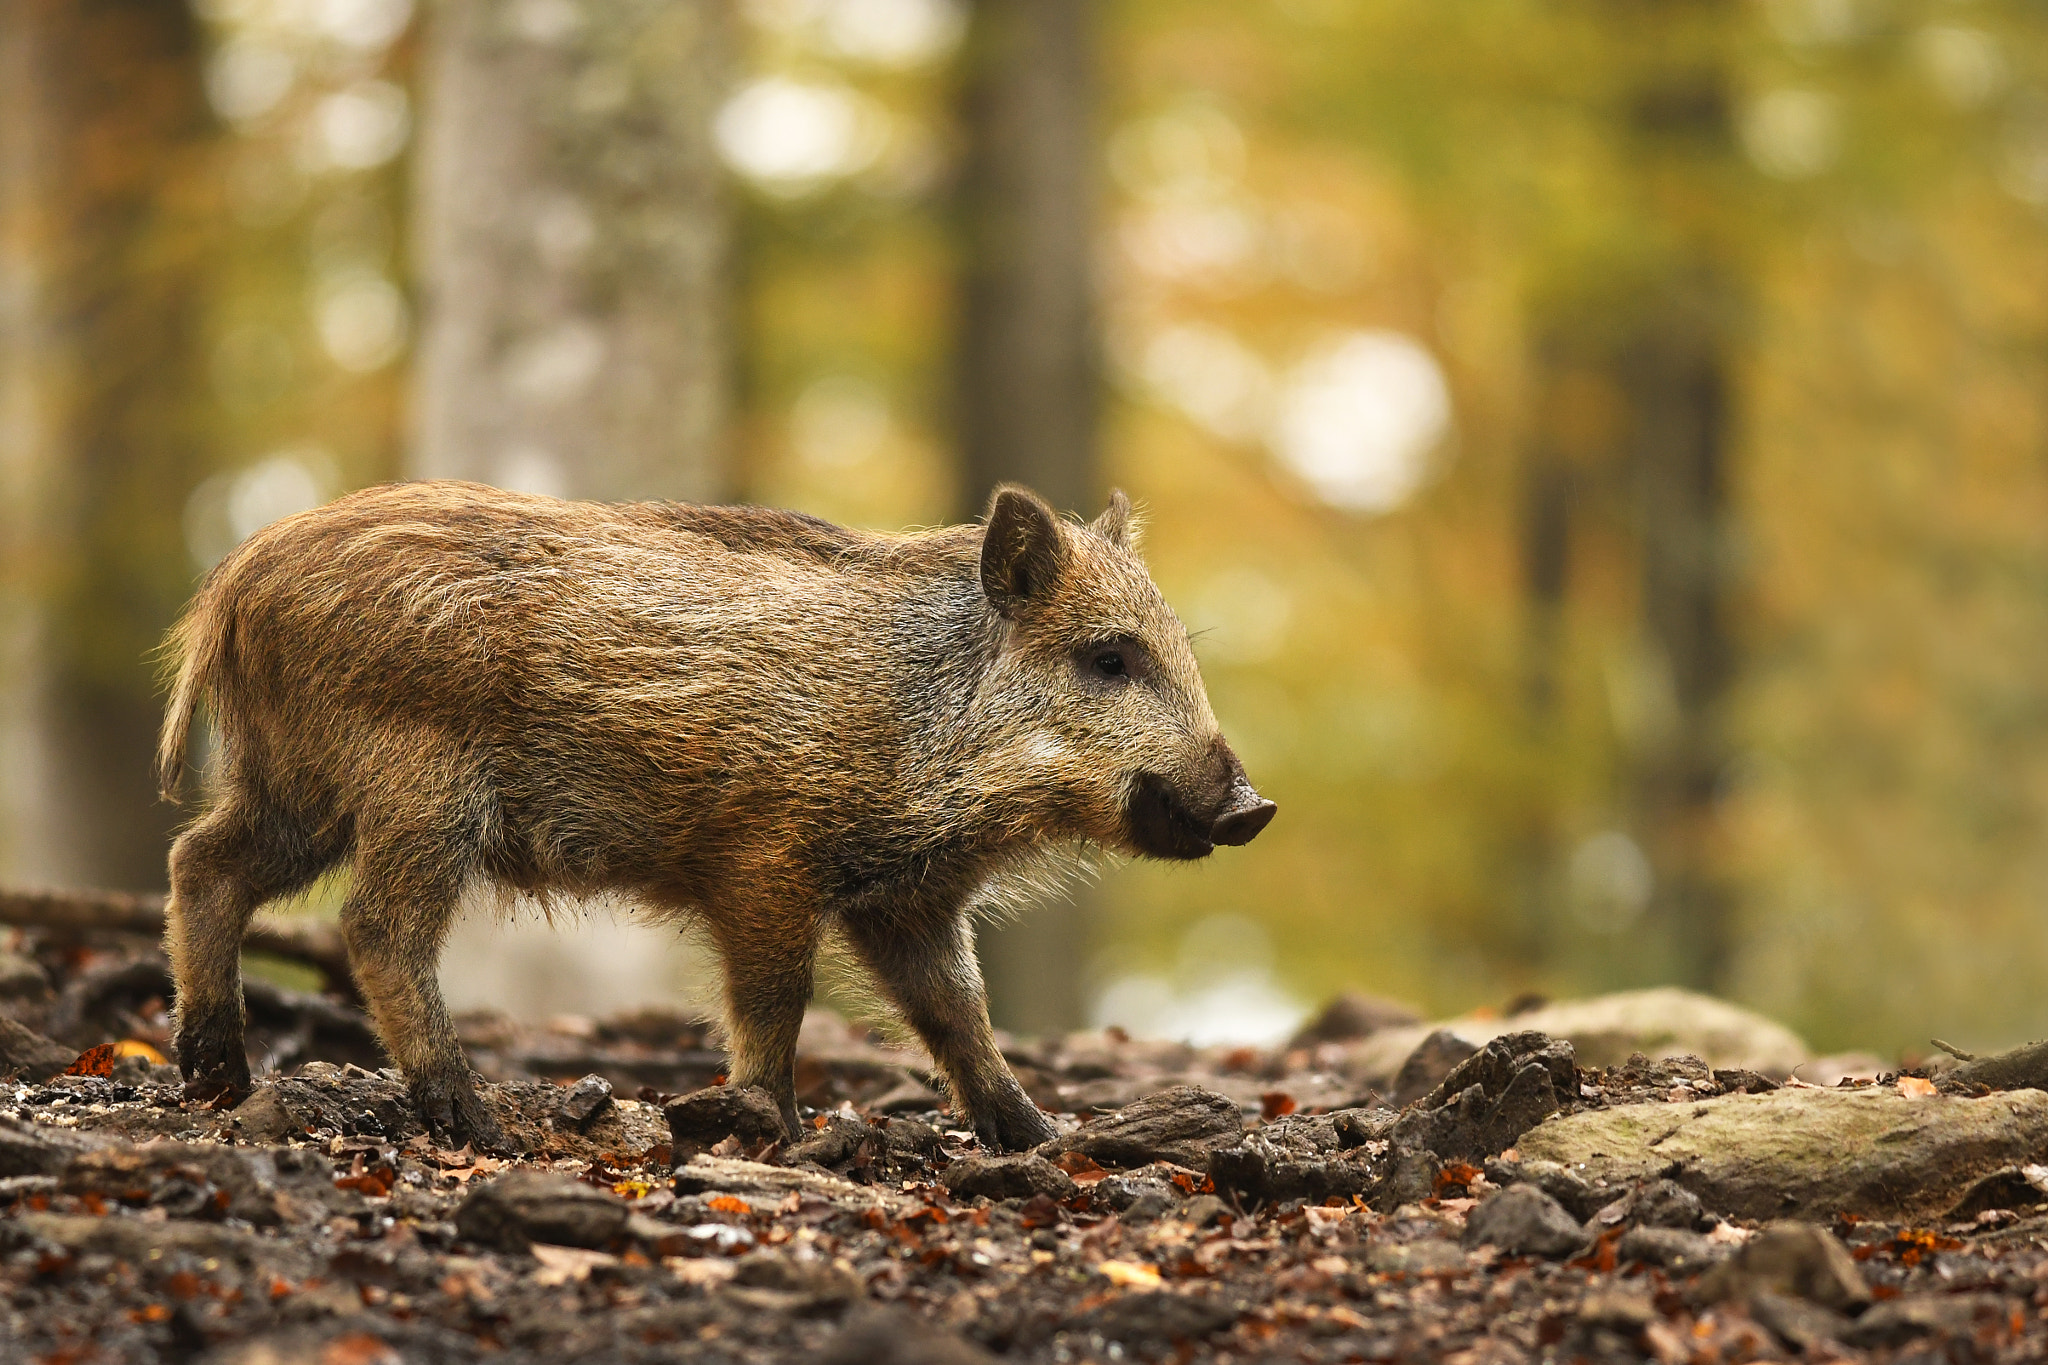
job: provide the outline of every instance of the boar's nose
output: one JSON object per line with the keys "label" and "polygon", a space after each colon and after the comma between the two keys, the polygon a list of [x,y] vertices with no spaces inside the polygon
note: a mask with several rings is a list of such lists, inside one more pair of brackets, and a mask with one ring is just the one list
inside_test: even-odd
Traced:
{"label": "boar's nose", "polygon": [[1216,845],[1239,846],[1250,843],[1271,821],[1278,808],[1273,801],[1260,797],[1249,784],[1240,780],[1232,790],[1230,804],[1215,819],[1210,834],[1211,841]]}

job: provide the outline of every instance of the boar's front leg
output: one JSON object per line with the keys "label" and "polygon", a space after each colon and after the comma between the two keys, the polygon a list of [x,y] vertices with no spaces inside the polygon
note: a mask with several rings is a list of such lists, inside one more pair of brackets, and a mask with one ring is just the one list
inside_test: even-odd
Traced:
{"label": "boar's front leg", "polygon": [[796,1103],[794,1077],[797,1041],[813,987],[818,931],[814,916],[796,909],[769,911],[757,904],[744,911],[734,908],[711,921],[711,933],[722,959],[726,993],[730,1084],[762,1088],[777,1101],[785,1130],[792,1142],[801,1135]]}
{"label": "boar's front leg", "polygon": [[481,1149],[503,1150],[506,1140],[495,1118],[479,1098],[437,980],[438,957],[457,903],[460,874],[437,858],[429,840],[403,835],[374,846],[365,844],[358,856],[353,888],[341,911],[341,928],[355,975],[383,1043],[403,1073],[421,1119],[437,1135],[454,1142],[468,1141]]}
{"label": "boar's front leg", "polygon": [[1006,1151],[1026,1150],[1056,1135],[1053,1126],[1022,1089],[996,1046],[969,920],[962,914],[937,924],[869,919],[846,926],[854,948],[893,1002],[925,1042],[985,1146]]}

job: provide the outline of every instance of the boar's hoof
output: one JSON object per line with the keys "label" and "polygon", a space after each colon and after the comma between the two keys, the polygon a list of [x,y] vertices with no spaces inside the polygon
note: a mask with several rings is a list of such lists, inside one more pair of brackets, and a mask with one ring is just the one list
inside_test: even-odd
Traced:
{"label": "boar's hoof", "polygon": [[465,1077],[424,1077],[410,1085],[413,1102],[424,1124],[435,1138],[453,1147],[467,1143],[479,1151],[508,1151],[507,1140],[498,1122],[478,1096],[469,1078]]}
{"label": "boar's hoof", "polygon": [[211,1029],[202,1027],[181,1031],[174,1045],[184,1083],[183,1095],[189,1101],[238,1103],[252,1092],[251,1076],[239,1029]]}
{"label": "boar's hoof", "polygon": [[1027,1151],[1057,1136],[1057,1130],[1043,1113],[1026,1101],[1015,1107],[1003,1110],[990,1118],[976,1123],[976,1134],[983,1146],[995,1151],[1010,1152]]}

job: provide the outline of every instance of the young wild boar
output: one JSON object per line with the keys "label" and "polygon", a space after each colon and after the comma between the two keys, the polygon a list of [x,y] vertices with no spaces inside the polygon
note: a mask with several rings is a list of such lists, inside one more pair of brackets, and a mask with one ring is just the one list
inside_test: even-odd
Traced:
{"label": "young wild boar", "polygon": [[1013,1150],[1051,1135],[994,1046],[973,945],[971,910],[1002,879],[1054,847],[1082,842],[1154,858],[1191,859],[1252,839],[1272,817],[1217,728],[1186,634],[1138,559],[1123,495],[1092,525],[1063,522],[1027,490],[1000,489],[983,525],[896,536],[851,532],[799,514],[740,507],[572,503],[453,482],[375,487],[270,526],[212,571],[170,641],[177,674],[158,761],[165,794],[176,792],[194,708],[209,697],[222,742],[213,804],[173,845],[168,941],[177,987],[176,1053],[191,1096],[247,1091],[238,946],[253,911],[348,859],[354,872],[340,927],[377,1028],[428,1124],[455,1139],[502,1140],[476,1090],[437,985],[437,958],[461,892],[473,882],[545,897],[621,893],[654,914],[698,921],[723,958],[733,1082],[766,1088],[795,1132],[794,1049],[821,937],[840,933],[926,1043],[983,1140]]}

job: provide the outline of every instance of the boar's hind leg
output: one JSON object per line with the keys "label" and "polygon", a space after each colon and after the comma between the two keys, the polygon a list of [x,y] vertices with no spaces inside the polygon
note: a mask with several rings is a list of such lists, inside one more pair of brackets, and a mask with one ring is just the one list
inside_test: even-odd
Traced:
{"label": "boar's hind leg", "polygon": [[969,922],[964,917],[936,926],[866,923],[847,927],[856,950],[893,1002],[926,1043],[984,1144],[1002,1151],[1025,1150],[1056,1135],[1054,1128],[1021,1088],[995,1044]]}
{"label": "boar's hind leg", "polygon": [[462,876],[452,865],[438,865],[428,838],[402,836],[376,847],[365,847],[358,856],[354,887],[341,911],[341,927],[355,975],[383,1043],[404,1074],[416,1108],[431,1131],[453,1142],[471,1141],[479,1148],[502,1149],[505,1139],[495,1119],[480,1100],[438,984],[438,957],[456,906]]}
{"label": "boar's hind leg", "polygon": [[176,1022],[174,1048],[189,1098],[210,1099],[248,1094],[251,1079],[244,1042],[244,1012],[240,952],[243,935],[253,912],[263,902],[303,890],[331,863],[339,850],[318,847],[278,816],[258,814],[245,802],[230,797],[180,836],[170,854],[171,895],[167,907],[166,949],[173,968]]}
{"label": "boar's hind leg", "polygon": [[786,1131],[793,1140],[800,1134],[794,1083],[796,1045],[812,990],[818,934],[815,925],[805,925],[793,935],[786,926],[772,926],[760,916],[733,916],[714,920],[709,926],[723,964],[729,1034],[730,1084],[760,1087],[776,1099]]}

